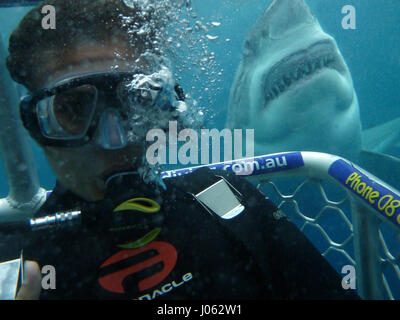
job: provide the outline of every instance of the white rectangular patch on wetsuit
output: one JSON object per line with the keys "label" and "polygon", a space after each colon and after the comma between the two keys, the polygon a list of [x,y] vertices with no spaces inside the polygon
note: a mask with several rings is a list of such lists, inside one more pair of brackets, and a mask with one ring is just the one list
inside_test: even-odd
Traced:
{"label": "white rectangular patch on wetsuit", "polygon": [[225,180],[222,179],[207,188],[199,193],[195,195],[196,199],[204,206],[210,211],[216,214],[224,219],[231,219],[241,213],[245,208],[239,201]]}

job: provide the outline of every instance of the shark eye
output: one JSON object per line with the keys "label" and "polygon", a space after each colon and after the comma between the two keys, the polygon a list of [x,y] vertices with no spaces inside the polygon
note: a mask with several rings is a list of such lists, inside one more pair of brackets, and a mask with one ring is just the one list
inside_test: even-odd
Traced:
{"label": "shark eye", "polygon": [[254,53],[254,46],[253,44],[254,42],[250,40],[246,40],[244,44],[243,54],[246,56],[250,55],[250,54]]}

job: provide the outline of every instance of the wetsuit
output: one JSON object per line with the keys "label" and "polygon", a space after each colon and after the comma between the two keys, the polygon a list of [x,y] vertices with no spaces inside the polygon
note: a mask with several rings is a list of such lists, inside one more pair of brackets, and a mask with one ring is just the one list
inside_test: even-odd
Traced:
{"label": "wetsuit", "polygon": [[[83,213],[82,225],[78,227],[69,227],[55,231],[37,231],[21,237],[11,245],[2,246],[11,259],[16,257],[19,249],[24,248],[25,259],[36,260],[41,266],[52,265],[56,271],[56,290],[42,290],[41,299],[138,299],[142,300],[159,299],[349,299],[358,298],[354,291],[342,289],[340,276],[296,227],[268,200],[251,184],[236,175],[204,169],[200,169],[191,174],[164,180],[167,187],[165,191],[143,183],[136,175],[118,177],[110,183],[105,199],[98,202],[88,203],[66,190],[58,182],[53,192],[36,216],[47,215],[62,210],[81,209]],[[243,196],[241,202],[246,209],[230,221],[211,214],[192,195],[215,183],[217,173],[223,176]],[[112,211],[127,200],[134,199],[138,204],[146,205],[140,198],[151,199],[161,206],[154,212],[145,212],[130,208],[115,212]]]}

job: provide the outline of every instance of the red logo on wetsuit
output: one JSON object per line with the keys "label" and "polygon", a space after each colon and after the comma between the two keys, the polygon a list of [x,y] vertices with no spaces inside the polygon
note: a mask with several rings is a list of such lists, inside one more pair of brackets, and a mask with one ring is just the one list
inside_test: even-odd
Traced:
{"label": "red logo on wetsuit", "polygon": [[117,263],[149,251],[156,251],[157,254],[145,260],[99,278],[99,282],[103,288],[112,292],[124,294],[125,292],[123,285],[123,281],[129,276],[151,267],[161,262],[163,265],[161,270],[150,276],[139,281],[138,282],[138,288],[141,292],[146,290],[155,286],[165,279],[171,272],[175,266],[177,261],[177,251],[174,246],[166,242],[154,241],[147,245],[138,249],[124,250],[118,252],[106,260],[100,267],[103,268]]}

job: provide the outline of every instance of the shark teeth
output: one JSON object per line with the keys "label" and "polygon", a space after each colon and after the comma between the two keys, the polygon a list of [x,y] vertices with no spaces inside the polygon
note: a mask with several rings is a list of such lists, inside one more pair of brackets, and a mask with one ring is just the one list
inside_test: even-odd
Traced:
{"label": "shark teeth", "polygon": [[340,64],[335,54],[331,42],[323,41],[312,46],[312,47],[295,54],[285,59],[272,68],[267,77],[264,89],[266,101],[267,103],[276,98],[294,84],[303,79],[308,78],[322,69],[327,68],[338,69]]}

